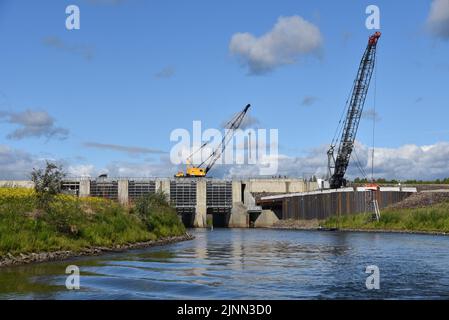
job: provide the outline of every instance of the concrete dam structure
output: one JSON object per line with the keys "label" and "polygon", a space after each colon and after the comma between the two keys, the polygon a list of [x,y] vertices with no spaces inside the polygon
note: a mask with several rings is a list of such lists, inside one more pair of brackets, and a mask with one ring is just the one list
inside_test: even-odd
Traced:
{"label": "concrete dam structure", "polygon": [[[212,215],[213,225],[217,227],[235,227],[244,228],[252,226],[270,226],[278,219],[270,210],[264,212],[260,206],[256,205],[255,194],[282,194],[294,192],[306,192],[318,189],[318,183],[297,179],[279,178],[261,179],[223,180],[204,178],[174,178],[170,179],[160,178],[143,178],[139,179],[131,178],[99,178],[95,179],[81,178],[72,178],[64,180],[62,187],[64,193],[71,194],[81,197],[100,197],[115,200],[126,206],[146,194],[161,192],[166,194],[171,203],[176,209],[186,226],[191,227],[202,228],[207,226],[207,215]],[[34,184],[30,181],[0,181],[0,186],[32,188]]]}
{"label": "concrete dam structure", "polygon": [[[144,195],[160,192],[165,193],[187,227],[203,228],[207,226],[207,216],[211,215],[214,227],[232,227],[237,228],[260,227],[270,227],[279,220],[302,220],[325,219],[331,216],[353,214],[372,211],[368,204],[375,198],[381,209],[401,201],[415,192],[416,188],[383,187],[376,191],[367,190],[363,188],[349,188],[321,190],[319,184],[301,179],[274,178],[270,179],[222,180],[205,178],[139,179],[132,178],[126,179],[102,178],[93,179],[79,178],[65,179],[62,186],[64,193],[75,195],[81,197],[99,197],[117,201],[124,205],[128,205]],[[0,186],[32,188],[34,184],[30,181],[0,181]]]}

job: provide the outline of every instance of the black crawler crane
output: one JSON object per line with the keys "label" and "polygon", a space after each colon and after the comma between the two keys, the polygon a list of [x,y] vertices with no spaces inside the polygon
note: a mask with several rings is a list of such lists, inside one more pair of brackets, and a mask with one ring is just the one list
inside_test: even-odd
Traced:
{"label": "black crawler crane", "polygon": [[337,189],[346,185],[346,181],[344,177],[347,169],[354,146],[354,142],[360,121],[369,86],[375,64],[377,43],[381,35],[380,31],[370,36],[368,44],[360,63],[358,73],[351,92],[346,119],[345,119],[338,149],[337,157],[334,156],[334,150],[338,141],[336,140],[337,134],[334,138],[328,151],[328,164],[330,180],[330,189]]}

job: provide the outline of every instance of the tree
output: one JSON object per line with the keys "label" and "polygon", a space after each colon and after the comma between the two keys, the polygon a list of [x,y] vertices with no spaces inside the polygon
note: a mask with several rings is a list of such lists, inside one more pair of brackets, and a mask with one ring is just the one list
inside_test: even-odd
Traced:
{"label": "tree", "polygon": [[33,168],[31,175],[31,179],[34,183],[34,188],[36,193],[37,199],[37,204],[40,209],[47,209],[49,204],[55,195],[61,192],[62,182],[63,178],[65,177],[65,173],[63,172],[62,167],[46,160],[46,165],[45,169],[37,169]]}

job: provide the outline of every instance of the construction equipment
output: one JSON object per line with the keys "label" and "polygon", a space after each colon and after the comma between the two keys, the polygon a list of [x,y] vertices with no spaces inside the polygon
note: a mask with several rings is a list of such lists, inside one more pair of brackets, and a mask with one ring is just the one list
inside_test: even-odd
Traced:
{"label": "construction equipment", "polygon": [[234,116],[225,126],[225,134],[222,139],[219,145],[207,156],[205,160],[201,162],[198,166],[192,165],[193,158],[198,152],[202,152],[209,143],[210,142],[203,143],[200,148],[199,148],[188,157],[186,161],[187,165],[186,173],[182,172],[178,172],[175,176],[176,178],[193,177],[205,177],[214,165],[224,152],[225,149],[230,140],[233,138],[234,132],[236,130],[240,127],[251,105],[249,103],[242,111]]}
{"label": "construction equipment", "polygon": [[336,134],[327,153],[328,157],[328,165],[330,180],[330,189],[337,189],[347,185],[344,176],[347,169],[354,146],[355,139],[371,79],[375,64],[377,43],[381,35],[379,31],[369,37],[369,42],[361,60],[357,75],[351,93],[351,97],[348,101],[347,108],[348,108],[342,131],[341,137],[339,141],[338,153],[335,159],[334,152],[337,142],[338,134]]}
{"label": "construction equipment", "polygon": [[378,185],[374,184],[367,184],[365,187],[365,201],[367,210],[366,211],[371,213],[372,214],[371,219],[373,221],[379,221],[381,217],[381,214],[377,198],[379,193],[377,192],[381,189]]}

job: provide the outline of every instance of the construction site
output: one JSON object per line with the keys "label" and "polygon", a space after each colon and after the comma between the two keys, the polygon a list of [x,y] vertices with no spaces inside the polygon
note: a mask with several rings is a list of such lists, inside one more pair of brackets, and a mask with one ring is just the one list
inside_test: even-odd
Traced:
{"label": "construction site", "polygon": [[[208,174],[222,156],[227,145],[233,139],[234,131],[240,128],[251,106],[248,104],[225,125],[226,133],[219,144],[199,163],[194,163],[195,156],[209,146],[207,142],[192,153],[186,160],[187,167],[185,172],[179,172],[172,178],[109,178],[105,175],[95,179],[87,178],[71,178],[64,181],[62,187],[63,192],[81,197],[100,197],[114,200],[126,205],[145,195],[163,192],[177,211],[186,227],[203,228],[208,226],[208,220],[212,221],[211,225],[215,227],[245,228],[252,227],[271,227],[281,220],[322,220],[329,217],[369,212],[373,213],[373,219],[380,219],[382,209],[399,203],[417,192],[416,187],[392,186],[386,187],[372,183],[360,186],[348,186],[345,176],[350,162],[359,125],[375,65],[377,45],[381,36],[379,31],[369,37],[367,46],[362,56],[350,95],[327,154],[328,160],[328,176],[324,179],[309,180],[297,178],[266,178],[222,180],[209,178]],[[0,185],[16,187],[33,187],[30,181],[1,181]]]}

